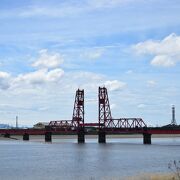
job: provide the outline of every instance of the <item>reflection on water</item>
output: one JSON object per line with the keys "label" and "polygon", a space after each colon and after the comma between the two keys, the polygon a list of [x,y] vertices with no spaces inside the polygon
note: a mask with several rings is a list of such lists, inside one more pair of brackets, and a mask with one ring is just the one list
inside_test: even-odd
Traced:
{"label": "reflection on water", "polygon": [[142,145],[142,138],[134,138],[130,139],[126,138],[120,139],[113,139],[111,138],[107,139],[108,144],[98,144],[96,139],[86,139],[86,144],[77,144],[75,137],[63,139],[53,138],[53,143],[43,143],[43,136],[42,139],[35,139],[36,142],[30,141],[31,142],[15,141],[6,141],[0,140],[0,179],[4,180],[25,180],[23,179],[32,180],[73,180],[108,179],[113,178],[124,179],[124,177],[145,172],[168,172],[168,163],[172,160],[180,160],[180,138],[152,138],[153,145]]}

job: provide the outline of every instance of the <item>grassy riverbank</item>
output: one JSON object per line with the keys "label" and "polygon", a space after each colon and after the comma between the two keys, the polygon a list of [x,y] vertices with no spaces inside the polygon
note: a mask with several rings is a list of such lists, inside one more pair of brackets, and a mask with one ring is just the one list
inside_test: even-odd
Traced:
{"label": "grassy riverbank", "polygon": [[[99,179],[101,180],[180,180],[176,174],[170,174],[164,173],[166,174],[143,174],[135,176],[129,177],[105,177]],[[90,178],[88,179],[90,180],[98,180],[99,178],[92,177]]]}
{"label": "grassy riverbank", "polygon": [[90,177],[89,180],[180,180],[175,174],[143,174],[139,175],[130,177],[104,177],[100,178]]}
{"label": "grassy riverbank", "polygon": [[125,180],[179,180],[179,178],[174,174],[144,174],[143,176],[143,174],[138,176],[133,177],[129,177]]}

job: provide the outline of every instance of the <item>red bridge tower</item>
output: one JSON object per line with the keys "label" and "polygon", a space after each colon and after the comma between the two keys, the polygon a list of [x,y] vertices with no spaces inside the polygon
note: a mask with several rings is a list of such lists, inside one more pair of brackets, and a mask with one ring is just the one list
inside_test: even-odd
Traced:
{"label": "red bridge tower", "polygon": [[84,90],[79,90],[79,88],[76,92],[74,106],[72,120],[72,125],[77,128],[84,127]]}

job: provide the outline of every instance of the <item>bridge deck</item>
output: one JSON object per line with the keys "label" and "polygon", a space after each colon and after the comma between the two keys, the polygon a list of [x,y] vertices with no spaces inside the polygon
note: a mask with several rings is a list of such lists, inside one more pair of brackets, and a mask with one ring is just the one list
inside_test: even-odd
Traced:
{"label": "bridge deck", "polygon": [[[142,129],[130,128],[124,128],[120,129],[116,128],[114,129],[107,129],[105,130],[106,134],[145,134],[143,133],[148,134],[180,134],[180,129],[171,129],[153,128]],[[44,135],[47,131],[44,129],[0,129],[0,134],[5,135],[3,134],[18,135],[22,135],[26,133],[30,135]],[[58,130],[57,129],[55,130],[51,129],[53,130],[48,130],[49,133],[49,131],[56,134],[74,134],[77,132],[75,131],[70,130],[66,131]],[[96,134],[98,132],[92,132]]]}

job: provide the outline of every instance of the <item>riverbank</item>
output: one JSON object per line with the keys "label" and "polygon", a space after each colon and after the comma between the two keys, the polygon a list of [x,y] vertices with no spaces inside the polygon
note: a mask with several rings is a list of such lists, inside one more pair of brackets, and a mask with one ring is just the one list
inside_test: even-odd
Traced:
{"label": "riverbank", "polygon": [[[179,180],[177,176],[174,174],[167,173],[159,174],[142,174],[144,173],[141,174],[136,176],[126,177],[105,177],[99,179],[101,180]],[[100,180],[94,177],[90,177],[89,180]]]}
{"label": "riverbank", "polygon": [[124,180],[178,180],[180,179],[176,176],[178,175],[172,174],[167,174],[163,173],[165,174],[144,174],[137,176],[129,177]]}

